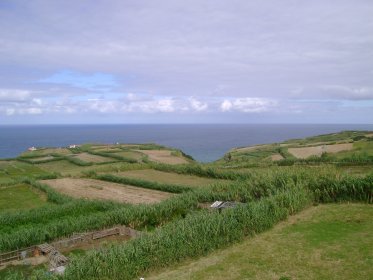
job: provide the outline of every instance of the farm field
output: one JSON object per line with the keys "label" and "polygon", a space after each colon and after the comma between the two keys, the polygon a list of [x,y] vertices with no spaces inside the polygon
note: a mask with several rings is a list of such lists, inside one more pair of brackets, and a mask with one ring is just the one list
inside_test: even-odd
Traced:
{"label": "farm field", "polygon": [[26,176],[31,177],[42,175],[46,174],[47,172],[39,168],[38,166],[22,162],[14,161],[0,161],[0,184],[5,184],[13,182],[13,181]]}
{"label": "farm field", "polygon": [[61,179],[44,180],[41,182],[48,185],[57,191],[76,198],[109,200],[127,203],[138,204],[144,203],[146,204],[157,203],[172,196],[172,194],[164,192],[130,186],[90,179],[63,178]]}
{"label": "farm field", "polygon": [[373,150],[373,142],[366,131],[346,131],[339,133],[335,133],[310,137],[302,139],[294,139],[285,141],[281,143],[277,143],[245,147],[235,148],[228,152],[221,160],[217,161],[218,165],[226,165],[227,163],[236,167],[245,166],[254,167],[259,165],[263,166],[267,166],[272,163],[278,165],[292,165],[296,163],[304,163],[305,161],[314,162],[331,162],[334,164],[337,162],[372,162]]}
{"label": "farm field", "polygon": [[123,151],[123,150],[119,152],[114,153],[117,155],[130,158],[137,160],[141,160],[145,155],[143,153],[134,151]]}
{"label": "farm field", "polygon": [[34,157],[38,157],[45,156],[53,154],[64,155],[68,155],[72,153],[69,149],[65,148],[42,148],[34,151],[27,151],[21,154],[21,156]]}
{"label": "farm field", "polygon": [[45,194],[25,184],[19,184],[5,187],[0,187],[0,211],[11,210],[17,210],[28,209],[43,206],[48,204],[47,199]]}
{"label": "farm field", "polygon": [[[45,273],[53,263],[37,266],[10,266],[2,263],[8,251],[18,254],[28,247],[69,238],[78,238],[79,234],[122,226],[138,235],[130,240],[114,237],[106,242],[95,242],[66,249],[69,262],[60,280],[127,279],[171,279],[319,279],[364,279],[372,273],[372,240],[369,234],[372,230],[373,176],[373,142],[366,131],[356,132],[350,131],[251,147],[233,149],[215,163],[199,163],[178,150],[154,144],[119,144],[113,145],[83,144],[65,151],[70,154],[44,153],[48,148],[26,153],[14,159],[0,161],[0,279],[30,279],[51,280],[54,275]],[[318,156],[299,158],[291,153],[295,149],[314,149],[320,146],[332,147]],[[227,202],[219,210],[209,206],[216,201]]]}
{"label": "farm field", "polygon": [[194,176],[190,175],[185,175],[167,172],[160,171],[152,169],[144,169],[140,170],[134,170],[112,173],[117,176],[122,176],[141,179],[158,182],[163,183],[171,184],[175,184],[198,187],[210,185],[219,182],[219,180]]}
{"label": "farm field", "polygon": [[176,156],[172,154],[172,151],[166,150],[140,150],[142,151],[137,150],[137,152],[140,152],[148,156],[150,161],[152,161],[169,164],[183,164],[188,163],[188,161],[181,157]]}
{"label": "farm field", "polygon": [[299,279],[369,279],[373,274],[373,223],[372,217],[373,209],[372,205],[354,204],[329,204],[308,208],[301,213],[290,217],[287,221],[281,222],[269,231],[253,238],[249,238],[238,244],[211,254],[198,260],[190,260],[174,267],[165,269],[161,272],[146,275],[145,279],[153,280],[168,279]]}
{"label": "farm field", "polygon": [[353,144],[351,143],[343,143],[345,144],[324,145],[320,145],[311,147],[295,148],[290,148],[288,149],[289,153],[290,153],[297,158],[307,158],[311,156],[321,156],[323,152],[324,153],[337,153],[343,151],[348,151],[353,149]]}
{"label": "farm field", "polygon": [[72,155],[72,157],[77,158],[82,161],[92,163],[98,163],[111,162],[116,161],[113,159],[104,157],[96,155],[94,155],[86,153],[78,153],[80,154]]}
{"label": "farm field", "polygon": [[54,172],[59,173],[63,176],[69,175],[76,176],[80,174],[85,171],[92,170],[103,171],[110,171],[115,170],[123,164],[122,162],[113,163],[107,164],[94,165],[84,166],[78,166],[75,164],[66,160],[57,160],[59,161],[54,161],[39,163],[36,166],[41,169],[45,172]]}
{"label": "farm field", "polygon": [[92,167],[88,166],[76,167],[78,166],[66,160],[60,160],[58,161],[53,161],[41,163],[37,164],[36,166],[45,171],[62,173],[60,174],[64,175],[71,174],[71,175],[78,174],[85,170],[90,169],[92,169]]}

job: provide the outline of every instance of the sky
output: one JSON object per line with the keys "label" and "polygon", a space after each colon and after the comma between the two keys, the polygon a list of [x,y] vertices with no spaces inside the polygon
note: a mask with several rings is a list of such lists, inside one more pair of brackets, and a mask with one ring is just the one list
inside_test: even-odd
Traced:
{"label": "sky", "polygon": [[373,123],[373,0],[315,0],[311,1],[289,0],[192,0],[186,1],[166,0],[89,0],[76,1],[68,0],[0,0],[0,124],[191,123]]}

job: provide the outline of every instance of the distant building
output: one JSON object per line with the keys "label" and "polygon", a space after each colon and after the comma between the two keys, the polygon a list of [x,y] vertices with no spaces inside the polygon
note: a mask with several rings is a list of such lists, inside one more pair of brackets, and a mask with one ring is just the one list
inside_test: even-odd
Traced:
{"label": "distant building", "polygon": [[70,149],[74,149],[78,147],[79,146],[74,144],[69,146]]}
{"label": "distant building", "polygon": [[37,150],[34,146],[29,148],[28,147],[28,151],[36,151]]}

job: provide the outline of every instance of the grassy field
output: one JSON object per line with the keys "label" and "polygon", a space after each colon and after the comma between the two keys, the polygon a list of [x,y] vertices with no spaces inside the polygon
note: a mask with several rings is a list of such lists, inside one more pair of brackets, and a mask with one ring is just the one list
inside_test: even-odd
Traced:
{"label": "grassy field", "polygon": [[30,157],[36,157],[50,155],[52,154],[67,155],[72,153],[69,149],[65,148],[42,148],[35,151],[27,151],[21,154],[21,156]]}
{"label": "grassy field", "polygon": [[[178,150],[153,144],[125,145],[112,145],[83,144],[73,149],[42,149],[8,161],[0,161],[0,253],[65,238],[74,234],[122,225],[144,232],[141,237],[114,243],[100,242],[93,247],[80,244],[65,251],[71,258],[62,280],[107,279],[137,279],[143,275],[147,279],[367,279],[372,275],[373,259],[373,219],[373,141],[367,135],[372,132],[354,132],[350,131],[252,147],[233,149],[221,159],[213,163],[198,163]],[[336,153],[320,153],[305,159],[298,159],[289,152],[288,148],[332,146],[342,142],[354,148]],[[27,265],[0,269],[0,279],[26,279],[31,273],[35,279],[53,279],[46,274],[46,266],[39,272]],[[236,202],[235,207],[219,211],[202,207],[218,200]]]}
{"label": "grassy field", "polygon": [[114,153],[120,156],[131,158],[136,160],[140,160],[144,157],[146,156],[142,153],[134,151],[120,151],[122,152],[118,152]]}
{"label": "grassy field", "polygon": [[213,184],[222,181],[219,180],[188,175],[184,175],[166,172],[149,169],[145,169],[143,170],[134,170],[121,172],[117,173],[112,173],[115,175],[141,179],[163,183],[172,184],[184,185],[189,186],[205,186]]}
{"label": "grassy field", "polygon": [[0,211],[7,210],[13,210],[28,209],[43,206],[47,204],[45,194],[38,191],[29,186],[24,184],[19,184],[21,185],[17,185],[6,187],[0,187]]}
{"label": "grassy field", "polygon": [[59,161],[54,161],[43,163],[38,164],[37,166],[43,170],[47,170],[51,172],[57,172],[62,174],[63,175],[70,174],[75,175],[73,174],[78,174],[85,170],[90,169],[90,167],[89,166],[85,167],[78,167],[74,164],[65,160],[61,160]]}
{"label": "grassy field", "polygon": [[45,171],[34,165],[22,162],[14,161],[4,161],[0,162],[0,184],[6,184],[23,177],[28,177],[33,176],[44,175],[48,173],[48,171]]}
{"label": "grassy field", "polygon": [[288,220],[277,225],[271,230],[263,234],[247,239],[241,243],[209,255],[198,260],[191,260],[159,272],[148,275],[144,279],[266,279],[371,279],[373,272],[373,206],[358,204],[331,204],[312,207],[297,215],[291,216]]}
{"label": "grassy field", "polygon": [[323,135],[301,139],[296,139],[285,141],[281,143],[277,143],[237,148],[231,150],[221,159],[216,162],[217,165],[241,166],[246,165],[251,167],[256,166],[267,166],[275,164],[279,165],[289,163],[293,164],[299,162],[303,164],[302,160],[306,159],[312,161],[335,162],[339,161],[356,163],[357,160],[373,163],[373,142],[367,131],[345,131],[345,132]]}

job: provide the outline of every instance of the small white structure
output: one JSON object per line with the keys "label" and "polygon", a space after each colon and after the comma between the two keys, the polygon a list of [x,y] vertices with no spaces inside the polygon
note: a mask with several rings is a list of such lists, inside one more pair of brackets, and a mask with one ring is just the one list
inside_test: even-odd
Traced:
{"label": "small white structure", "polygon": [[74,149],[78,146],[74,144],[72,145],[70,145],[69,147],[70,149]]}
{"label": "small white structure", "polygon": [[226,202],[220,201],[216,201],[209,207],[211,208],[221,210],[221,209],[230,208],[236,207],[237,205],[242,204],[237,202],[231,201],[224,201]]}
{"label": "small white structure", "polygon": [[28,147],[28,151],[36,151],[37,150],[34,146],[29,148]]}

